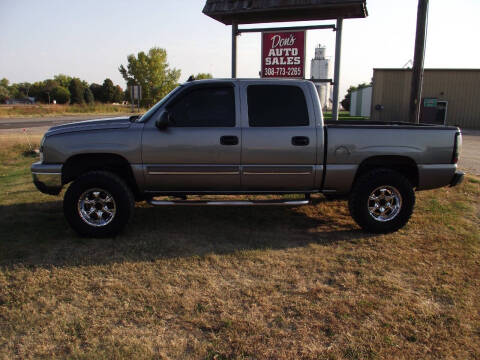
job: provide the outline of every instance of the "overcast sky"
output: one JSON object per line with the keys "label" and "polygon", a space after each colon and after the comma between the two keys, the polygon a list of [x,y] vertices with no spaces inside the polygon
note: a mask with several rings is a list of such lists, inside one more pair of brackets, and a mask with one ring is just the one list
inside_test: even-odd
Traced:
{"label": "overcast sky", "polygon": [[[231,28],[201,14],[205,0],[180,0],[176,1],[146,0],[127,1],[121,0],[44,1],[32,0],[0,0],[0,78],[5,77],[12,82],[35,81],[51,78],[55,74],[62,73],[100,84],[107,76],[124,88],[124,83],[117,66],[126,63],[127,54],[147,51],[154,46],[166,48],[171,66],[182,70],[181,82],[193,73],[210,72],[216,77],[230,77]],[[341,90],[342,97],[348,86],[371,81],[373,67],[401,67],[413,57],[417,0],[367,0],[369,18],[344,21]],[[426,55],[426,67],[480,68],[479,28],[480,0],[431,0]],[[244,34],[239,38],[238,77],[257,77],[260,69],[260,34]],[[320,43],[327,46],[327,55],[333,57],[335,33],[326,29],[307,32],[307,76],[310,72],[309,65],[316,45]]]}

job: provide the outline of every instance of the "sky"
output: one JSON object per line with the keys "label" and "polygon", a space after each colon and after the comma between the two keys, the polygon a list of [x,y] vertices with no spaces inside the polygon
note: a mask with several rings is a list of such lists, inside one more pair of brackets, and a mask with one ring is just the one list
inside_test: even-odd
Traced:
{"label": "sky", "polygon": [[[231,55],[231,29],[201,13],[206,0],[179,0],[175,1],[153,0],[88,0],[76,1],[54,0],[0,0],[0,78],[6,77],[11,82],[35,82],[63,73],[91,82],[101,83],[107,77],[124,87],[125,83],[118,70],[120,64],[126,65],[127,55],[149,50],[155,46],[167,49],[169,66],[182,70],[181,81],[185,81],[191,73],[207,72],[216,77],[230,77]],[[369,15],[366,19],[345,19],[343,35],[340,91],[343,97],[349,86],[371,81],[374,68],[400,68],[413,58],[417,8],[418,0],[367,0]],[[425,64],[428,68],[480,68],[480,48],[477,44],[480,31],[477,24],[480,11],[480,0],[430,0],[429,19]],[[242,34],[238,41],[238,77],[257,77],[260,69],[260,34]],[[317,44],[327,45],[327,56],[334,57],[335,33],[330,30],[316,30],[307,32],[306,75],[310,73],[309,64]],[[300,25],[304,23],[243,25],[243,27]],[[305,23],[309,25],[331,23],[327,21]]]}

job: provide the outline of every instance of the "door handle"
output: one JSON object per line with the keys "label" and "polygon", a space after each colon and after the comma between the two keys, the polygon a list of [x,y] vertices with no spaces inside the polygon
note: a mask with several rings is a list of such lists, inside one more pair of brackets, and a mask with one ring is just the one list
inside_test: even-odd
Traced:
{"label": "door handle", "polygon": [[294,136],[296,137],[292,137],[292,145],[297,146],[308,146],[309,144],[309,138],[304,136]]}
{"label": "door handle", "polygon": [[238,145],[239,141],[238,137],[236,136],[221,136],[220,141],[221,145]]}

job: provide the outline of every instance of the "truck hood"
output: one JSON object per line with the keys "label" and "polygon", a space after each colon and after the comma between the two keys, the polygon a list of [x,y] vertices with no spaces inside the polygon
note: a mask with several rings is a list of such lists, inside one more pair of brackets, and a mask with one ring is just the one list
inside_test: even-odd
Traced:
{"label": "truck hood", "polygon": [[127,128],[131,126],[131,123],[128,117],[118,117],[114,118],[109,118],[90,120],[73,123],[64,124],[56,126],[51,127],[44,136],[49,136],[73,132],[102,130]]}

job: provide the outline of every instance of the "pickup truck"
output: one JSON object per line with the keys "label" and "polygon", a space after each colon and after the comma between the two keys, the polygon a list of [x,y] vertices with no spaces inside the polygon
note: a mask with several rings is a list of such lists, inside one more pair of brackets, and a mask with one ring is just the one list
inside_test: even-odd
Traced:
{"label": "pickup truck", "polygon": [[[153,205],[284,205],[297,206],[309,203],[310,195],[315,193],[348,198],[350,213],[359,226],[368,232],[385,233],[396,231],[407,223],[413,211],[416,191],[458,185],[465,175],[456,169],[462,140],[460,129],[456,127],[361,121],[342,121],[325,123],[316,89],[312,82],[303,80],[259,79],[217,79],[186,82],[175,89],[140,117],[104,119],[67,124],[50,128],[42,140],[40,149],[41,159],[31,167],[34,182],[39,191],[58,196],[63,186],[70,184],[65,194],[63,204],[65,217],[73,229],[83,236],[96,237],[113,236],[120,232],[132,217],[135,201],[147,201]],[[190,195],[224,195],[304,194],[296,199],[243,201],[189,200]]]}

